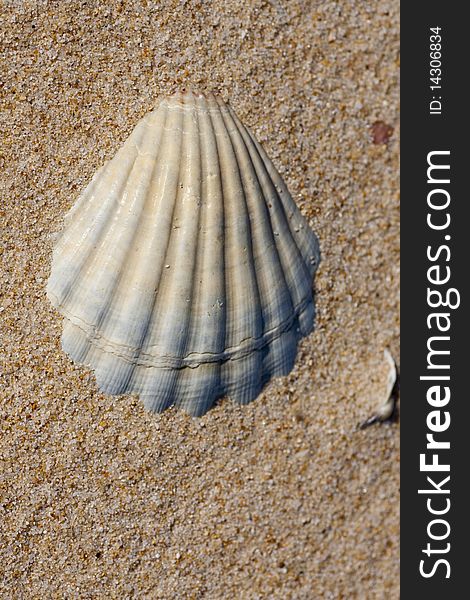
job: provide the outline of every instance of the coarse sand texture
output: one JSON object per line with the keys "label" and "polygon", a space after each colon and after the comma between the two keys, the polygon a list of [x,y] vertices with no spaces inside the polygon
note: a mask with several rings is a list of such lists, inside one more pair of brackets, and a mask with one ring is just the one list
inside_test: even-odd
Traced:
{"label": "coarse sand texture", "polygon": [[[399,363],[399,51],[398,2],[346,0],[151,1],[3,0],[0,7],[1,84],[0,93],[0,580],[0,599],[160,599],[399,600],[399,432],[397,422],[376,423],[360,430],[389,390],[389,355]],[[204,93],[213,92],[230,107],[263,148],[287,188],[305,224],[317,237],[322,254],[314,282],[315,330],[298,341],[295,363],[289,374],[271,378],[254,401],[244,406],[223,398],[198,419],[172,407],[159,414],[150,413],[136,394],[108,395],[101,391],[92,368],[73,362],[61,347],[63,317],[46,295],[53,252],[67,226],[67,215],[98,170],[114,158],[141,119],[184,87]]]}

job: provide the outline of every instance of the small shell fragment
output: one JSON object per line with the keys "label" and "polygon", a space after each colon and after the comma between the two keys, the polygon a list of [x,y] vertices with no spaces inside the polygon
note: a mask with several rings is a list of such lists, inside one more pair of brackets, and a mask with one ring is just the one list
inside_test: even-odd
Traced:
{"label": "small shell fragment", "polygon": [[384,349],[384,357],[389,367],[386,385],[386,390],[383,399],[376,409],[373,415],[360,424],[360,429],[364,429],[373,424],[379,422],[383,422],[391,419],[395,411],[396,404],[398,397],[398,375],[395,361],[388,349]]}
{"label": "small shell fragment", "polygon": [[100,390],[110,394],[138,394],[151,411],[159,412],[174,404],[194,415],[203,415],[220,397],[227,396],[244,405],[255,398],[272,376],[285,375],[292,369],[299,339],[313,330],[314,314],[312,282],[319,260],[318,242],[260,144],[237,117],[231,107],[213,95],[206,96],[189,92],[164,99],[155,110],[144,117],[112,160],[99,170],[66,217],[65,229],[55,247],[47,291],[49,299],[64,317],[62,346],[74,361],[93,367]]}

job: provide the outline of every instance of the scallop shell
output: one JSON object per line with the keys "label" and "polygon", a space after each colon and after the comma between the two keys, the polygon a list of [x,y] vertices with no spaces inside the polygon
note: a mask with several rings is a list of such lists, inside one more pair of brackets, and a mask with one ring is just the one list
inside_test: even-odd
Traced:
{"label": "scallop shell", "polygon": [[213,95],[186,93],[163,99],[158,108],[143,117],[114,158],[98,171],[65,219],[65,228],[55,247],[47,291],[49,299],[65,318],[61,345],[74,361],[93,367],[100,390],[110,394],[138,394],[150,410],[159,412],[175,404],[193,415],[203,415],[220,397],[227,396],[244,405],[254,399],[271,377],[287,374],[293,367],[299,339],[313,330],[314,312],[312,280],[319,261],[318,242],[262,147],[237,117],[231,107]]}

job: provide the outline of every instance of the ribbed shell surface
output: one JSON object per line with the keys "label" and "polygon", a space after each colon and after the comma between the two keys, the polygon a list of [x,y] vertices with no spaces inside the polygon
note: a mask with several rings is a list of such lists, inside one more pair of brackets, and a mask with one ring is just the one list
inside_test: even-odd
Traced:
{"label": "ribbed shell surface", "polygon": [[261,146],[228,106],[216,97],[185,93],[163,100],[156,110],[144,117],[112,160],[99,170],[67,216],[64,230],[54,250],[52,268],[47,290],[50,300],[64,316],[63,349],[76,361],[93,367],[101,390],[113,394],[134,393],[140,395],[148,408],[158,412],[175,403],[194,415],[204,414],[220,396],[228,396],[243,404],[255,398],[271,376],[287,374],[293,368],[298,340],[312,330],[314,315],[312,281],[320,258],[317,240]]}

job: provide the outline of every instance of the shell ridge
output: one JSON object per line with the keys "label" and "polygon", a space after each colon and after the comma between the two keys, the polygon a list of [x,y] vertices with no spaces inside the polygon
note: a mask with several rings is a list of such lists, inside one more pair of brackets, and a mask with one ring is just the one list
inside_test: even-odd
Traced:
{"label": "shell ridge", "polygon": [[[225,346],[237,343],[239,337],[259,337],[263,329],[263,323],[258,317],[261,313],[259,291],[257,287],[256,275],[253,262],[247,259],[252,253],[250,234],[250,219],[238,163],[234,148],[221,111],[211,114],[216,135],[221,172],[226,241],[225,248],[225,263],[228,274],[228,285],[226,289],[226,298],[233,300],[227,308],[226,316],[230,318],[230,323],[226,324],[226,337]],[[217,104],[217,100],[213,99],[212,103]]]}
{"label": "shell ridge", "polygon": [[192,274],[193,278],[193,284],[191,292],[191,306],[190,317],[188,325],[188,334],[184,345],[183,356],[186,356],[189,351],[192,342],[191,335],[192,328],[197,325],[196,319],[202,300],[200,296],[200,287],[198,279],[204,276],[203,268],[204,264],[204,255],[207,250],[205,242],[204,229],[207,224],[208,215],[207,204],[207,200],[203,200],[204,196],[204,189],[207,184],[204,180],[204,172],[207,168],[205,162],[202,149],[203,145],[202,136],[202,122],[200,122],[200,116],[204,112],[200,110],[195,110],[197,121],[197,127],[199,158],[199,174],[201,206],[198,212],[198,224],[194,254],[195,254],[194,267]]}
{"label": "shell ridge", "polygon": [[[242,123],[231,107],[229,107],[230,114],[244,139],[254,164],[258,164],[257,173],[262,169],[266,174],[271,192],[268,197],[273,196],[279,206],[282,210],[285,221],[289,228],[293,242],[297,245],[296,238],[292,229],[291,217],[295,216],[301,220],[303,225],[307,225],[306,220],[293,200],[291,195],[287,187],[276,168],[267,155],[262,145],[247,126]],[[287,208],[284,201],[288,204]]]}
{"label": "shell ridge", "polygon": [[[285,223],[290,236],[286,239],[279,235],[277,244],[281,258],[285,255],[289,262],[286,265],[286,272],[293,277],[289,286],[292,295],[293,290],[298,297],[300,291],[300,300],[293,295],[294,306],[300,302],[305,295],[312,300],[313,294],[313,274],[310,267],[299,246],[292,232],[288,218],[285,213],[285,209],[277,193],[276,189],[269,173],[267,172],[271,185],[279,201],[280,212],[284,213],[285,219],[279,216],[277,218],[277,223]],[[294,269],[298,264],[298,269]],[[291,254],[295,254],[294,258]]]}
{"label": "shell ridge", "polygon": [[[229,158],[228,171],[231,175],[236,194],[239,198],[238,209],[246,223],[242,237],[234,240],[234,268],[238,270],[235,286],[242,285],[246,280],[246,287],[241,289],[239,296],[235,298],[234,303],[244,300],[245,308],[252,311],[252,322],[249,329],[235,329],[238,335],[243,331],[250,334],[238,339],[232,336],[232,340],[240,347],[245,339],[264,337],[266,325],[265,309],[263,304],[259,278],[259,262],[257,258],[257,242],[252,203],[249,199],[249,191],[246,179],[244,155],[247,151],[240,142],[235,133],[228,110],[220,110],[220,121],[224,126],[226,133],[225,139]],[[224,391],[239,402],[249,401],[248,396],[253,393],[258,396],[261,383],[262,355],[258,352],[254,352],[243,361],[237,362],[229,360],[223,364],[221,373]],[[239,255],[239,244],[243,244],[243,252],[241,261]],[[238,320],[246,319],[245,315],[238,313]],[[220,109],[222,105],[220,99],[216,99]],[[247,299],[243,298],[243,293],[247,295]]]}
{"label": "shell ridge", "polygon": [[[229,313],[231,306],[229,299],[229,291],[233,286],[233,275],[232,271],[228,269],[228,262],[229,246],[226,237],[226,233],[228,230],[228,215],[226,197],[226,186],[224,186],[224,181],[222,165],[223,158],[221,152],[219,137],[214,118],[214,112],[210,116],[211,125],[213,129],[220,173],[221,191],[221,199],[223,216],[224,230],[224,241],[223,252],[224,256],[223,260],[225,265],[224,278],[225,302],[226,306],[225,310],[224,339],[223,345],[225,350],[227,345]],[[217,107],[216,115],[220,113],[220,109],[214,98],[210,97],[212,107]]]}
{"label": "shell ridge", "polygon": [[[159,145],[156,157],[149,176],[146,190],[143,201],[140,207],[139,214],[133,225],[133,230],[128,243],[128,248],[131,249],[139,233],[143,217],[146,211],[146,208],[151,199],[149,192],[151,188],[151,183],[154,179],[158,163],[158,158],[163,146],[161,135]],[[95,328],[97,332],[101,330],[102,325],[106,325],[103,321],[103,314],[104,310],[111,310],[113,303],[117,302],[120,288],[124,275],[128,270],[127,268],[131,257],[130,252],[126,252],[117,278],[114,282],[114,286],[110,291],[107,304],[105,302]],[[164,123],[167,117],[165,112]],[[150,136],[153,132],[149,132]]]}
{"label": "shell ridge", "polygon": [[[107,165],[110,161],[106,161],[106,163],[101,166],[80,196],[76,203],[73,205],[65,215],[63,220],[64,228],[62,235],[65,233],[66,229],[71,222],[73,216],[78,221],[82,221],[83,217],[80,213],[83,213],[87,206],[87,204],[93,196],[104,174]],[[58,244],[56,248],[60,245]]]}
{"label": "shell ridge", "polygon": [[[71,276],[69,276],[62,290],[60,303],[56,305],[59,310],[67,303],[71,300],[71,293],[74,286],[82,274],[96,255],[96,245],[92,244],[78,263]],[[62,246],[57,248],[53,256],[53,262],[51,275],[54,276],[64,262],[64,258],[63,249],[65,245],[66,239],[65,236],[62,240]],[[104,206],[100,214],[108,213],[108,215],[114,212],[117,208],[118,204],[115,202],[110,202],[108,212]],[[100,233],[107,230],[111,222],[111,218],[105,218],[99,226]],[[71,256],[72,262],[79,254],[82,243],[76,245],[76,247]],[[81,237],[80,242],[83,242],[91,232],[89,228]],[[135,157],[130,170],[135,166]],[[52,278],[51,282],[55,283]]]}
{"label": "shell ridge", "polygon": [[[70,217],[76,216],[75,209],[80,209],[80,201],[78,205],[73,205],[64,218],[64,224],[65,228],[61,239],[55,249],[55,255],[60,256],[63,246],[67,240],[73,238],[73,235],[79,233],[82,225],[86,218],[94,207],[93,196],[88,194],[89,188],[93,180],[83,192],[82,196],[87,196],[88,202],[82,206],[83,209],[78,219],[73,219]],[[98,216],[103,216],[101,229],[98,230],[98,234],[101,234],[114,209],[118,206],[118,200],[125,186],[127,180],[135,165],[138,155],[135,155],[130,159],[128,167],[124,172],[119,185],[113,190],[110,182],[111,190],[107,195],[111,202],[107,205],[100,205],[98,212]],[[101,186],[105,185],[107,181],[107,177],[111,179],[114,175],[112,166],[121,159],[123,154],[130,149],[135,148],[135,144],[131,143],[133,135],[137,138],[144,135],[144,130],[138,123],[127,142],[117,153],[111,160],[106,161],[96,174],[97,178],[94,190],[97,194]],[[80,236],[82,241],[91,233],[96,231],[86,227],[85,231]],[[129,153],[130,158],[133,153]],[[75,257],[76,252],[71,258]],[[96,215],[92,216],[96,219]]]}
{"label": "shell ridge", "polygon": [[[182,127],[170,128],[174,134],[175,129],[181,132],[179,150],[178,172],[176,173],[173,209],[165,253],[165,266],[174,269],[179,264],[186,264],[188,256],[192,259],[191,277],[186,271],[180,273],[168,270],[169,278],[163,290],[160,288],[147,335],[141,346],[138,362],[140,368],[136,370],[132,382],[132,388],[142,390],[147,402],[156,410],[162,410],[169,405],[179,403],[180,398],[178,391],[181,386],[181,370],[169,366],[161,347],[161,339],[168,349],[173,347],[177,363],[180,362],[181,347],[184,343],[184,328],[180,317],[185,318],[181,313],[184,301],[184,309],[187,314],[186,298],[192,291],[192,280],[194,276],[195,258],[194,248],[188,248],[188,241],[192,240],[191,232],[197,230],[200,208],[194,205],[195,191],[198,186],[200,173],[194,174],[189,168],[194,157],[194,110],[172,111],[182,119]],[[152,339],[156,339],[160,358],[159,365],[160,369],[153,379],[148,378],[145,367],[152,366],[156,362],[147,350],[151,345]],[[169,315],[164,314],[161,305],[171,307]],[[192,218],[195,211],[197,219]],[[187,212],[192,207],[192,214]],[[150,364],[146,363],[150,356]]]}
{"label": "shell ridge", "polygon": [[[198,289],[197,278],[199,273],[202,256],[201,239],[202,237],[200,225],[206,211],[203,201],[199,200],[197,213],[196,226],[196,235],[194,236],[194,245],[191,253],[192,259],[192,267],[190,275],[191,281],[190,293],[189,294],[191,306],[181,344],[182,354],[185,355],[188,350],[188,345],[191,341],[191,333],[198,307]],[[193,137],[197,140],[192,142],[197,146],[198,160],[198,172],[194,178],[198,185],[199,198],[203,199],[202,188],[202,158],[200,132],[199,113],[196,109],[196,103],[194,98],[191,94],[191,108],[194,108],[194,127],[195,131]],[[182,406],[186,401],[184,392],[188,385],[183,375],[182,369],[178,369],[175,385],[175,406]],[[192,404],[198,405],[189,399],[188,410],[191,410]],[[177,254],[175,262],[180,258]],[[187,133],[189,138],[190,132]],[[187,160],[190,161],[189,155]]]}
{"label": "shell ridge", "polygon": [[[281,257],[276,242],[263,189],[245,138],[240,130],[243,126],[233,118],[233,110],[228,113],[237,136],[240,154],[238,160],[244,162],[242,173],[246,170],[250,170],[250,177],[245,176],[245,185],[248,199],[252,195],[250,215],[253,215],[253,221],[252,232],[257,224],[258,235],[252,234],[253,243],[262,248],[255,260],[258,265],[256,270],[258,283],[264,290],[262,296],[267,298],[269,309],[273,311],[291,313],[294,309],[295,303],[283,270]],[[264,202],[257,202],[257,195],[262,198]],[[280,324],[275,322],[271,327]],[[262,237],[261,243],[257,237]],[[271,243],[266,242],[267,237]],[[263,318],[265,310],[263,305]],[[274,280],[275,286],[271,285]],[[286,301],[290,304],[285,306]]]}
{"label": "shell ridge", "polygon": [[[170,246],[173,229],[174,221],[179,194],[179,189],[178,185],[176,190],[169,214],[169,233],[166,239],[165,246],[163,253],[162,269],[160,274],[157,291],[154,296],[150,309],[147,314],[147,319],[142,334],[141,340],[134,360],[137,366],[141,360],[141,356],[147,354],[144,349],[147,348],[148,339],[152,334],[152,329],[155,319],[155,315],[161,313],[158,306],[161,299],[160,293],[160,287],[162,280],[164,266],[167,262],[168,251]],[[137,371],[135,366],[129,380],[129,387],[136,381]],[[179,162],[176,182],[179,181],[180,176],[181,162]],[[180,134],[178,147],[181,149],[183,142],[183,136]],[[163,139],[169,139],[173,136],[167,135]],[[166,129],[165,131],[172,131],[174,129]],[[165,114],[170,115],[167,109]],[[165,183],[168,183],[168,178]]]}
{"label": "shell ridge", "polygon": [[[176,270],[169,282],[168,293],[173,302],[167,318],[162,314],[163,327],[160,325],[160,335],[167,341],[166,349],[179,357],[185,354],[190,335],[194,309],[194,297],[196,289],[196,273],[199,259],[198,244],[200,238],[201,202],[201,152],[199,136],[199,115],[195,108],[194,96],[189,94],[183,111],[182,132],[182,144],[180,166],[178,177],[179,186],[178,191],[179,200],[175,209],[175,219],[180,225],[180,229],[172,234],[174,239],[170,240],[168,261],[175,269],[181,264],[180,273]],[[187,383],[182,370],[178,369],[172,374],[171,383],[172,403],[178,406],[187,399]]]}
{"label": "shell ridge", "polygon": [[[305,284],[301,286],[303,290],[299,298],[298,285],[303,279],[308,282],[307,295],[312,296],[312,285],[313,275],[306,263],[306,259],[303,255],[294,237],[284,206],[269,172],[259,152],[260,144],[250,144],[248,146],[265,197],[272,206],[272,210],[268,213],[271,221],[273,230],[277,233],[276,238],[276,244],[284,271],[290,278],[289,287],[293,301],[294,308],[301,301],[305,292]],[[292,272],[292,264],[301,266],[301,273]],[[254,143],[254,138],[250,134],[250,138]],[[245,132],[249,135],[249,131],[246,127]]]}
{"label": "shell ridge", "polygon": [[[196,289],[191,313],[198,315],[198,322],[192,321],[190,326],[198,324],[199,330],[195,331],[185,350],[185,356],[191,348],[206,347],[223,349],[226,312],[225,291],[224,236],[224,210],[221,179],[216,138],[212,122],[208,110],[204,111],[201,108],[198,112],[201,179],[201,219],[198,237],[199,263],[195,281]],[[207,105],[205,98],[198,98],[199,105]]]}
{"label": "shell ridge", "polygon": [[[171,246],[175,228],[174,224],[177,213],[177,207],[180,196],[180,185],[182,160],[178,161],[177,172],[172,184],[170,173],[171,161],[169,160],[166,166],[166,175],[165,184],[171,186],[168,196],[173,198],[169,215],[169,232],[166,238],[161,271],[158,283],[158,288],[155,294],[142,331],[141,341],[134,358],[131,358],[131,371],[126,387],[131,391],[145,392],[146,379],[143,370],[149,367],[158,365],[145,364],[145,356],[150,355],[144,350],[148,345],[148,341],[153,334],[153,327],[159,325],[155,315],[160,315],[161,310],[159,305],[163,302],[162,297],[162,280],[164,276],[164,270],[167,264],[169,251]],[[162,370],[158,375],[158,380],[161,393],[147,394],[148,397],[146,401],[151,409],[160,412],[174,404],[174,393],[178,375],[176,370],[168,371],[165,364],[161,364]],[[163,128],[171,148],[171,138],[174,137],[175,131],[179,131],[178,142],[178,149],[180,154],[184,146],[183,125],[184,117],[180,110],[175,117],[178,123],[173,122],[171,113],[167,104],[166,112],[169,116],[168,120],[173,125]],[[181,129],[176,125],[181,121]],[[164,202],[165,195],[162,195],[161,201]],[[126,360],[125,355],[121,359]]]}
{"label": "shell ridge", "polygon": [[[200,212],[200,206],[193,200],[199,196],[199,167],[196,175],[193,163],[198,162],[199,145],[194,143],[196,128],[196,121],[193,117],[195,113],[190,110],[178,110],[181,117],[181,138],[174,208],[168,243],[165,254],[166,280],[159,294],[158,304],[165,306],[166,314],[158,305],[155,310],[157,317],[154,330],[147,341],[150,346],[153,339],[162,339],[168,348],[173,348],[173,353],[178,357],[183,351],[189,318],[188,303],[191,307],[193,288],[196,253],[195,243]],[[187,103],[186,108],[191,108],[191,103]]]}
{"label": "shell ridge", "polygon": [[204,414],[220,393],[221,366],[220,361],[198,363],[199,370],[197,375],[187,373],[189,368],[197,366],[185,363],[185,357],[204,348],[211,348],[215,352],[223,350],[225,335],[226,312],[225,289],[223,203],[222,199],[221,178],[216,138],[206,99],[200,96],[196,101],[196,113],[198,124],[198,134],[201,206],[196,248],[196,259],[188,334],[179,370],[176,405],[187,410],[191,415]]}
{"label": "shell ridge", "polygon": [[257,306],[260,310],[261,322],[261,331],[264,331],[265,321],[263,304],[261,300],[261,296],[257,274],[257,266],[259,266],[254,246],[256,242],[256,237],[254,234],[254,227],[251,207],[248,200],[248,193],[246,183],[246,178],[243,174],[243,166],[240,161],[244,148],[239,144],[239,140],[232,138],[232,132],[227,125],[227,119],[231,119],[228,111],[221,111],[220,113],[228,134],[228,139],[230,140],[231,150],[237,166],[237,170],[242,192],[241,196],[243,201],[243,206],[247,221],[248,229],[248,238],[249,244],[247,247],[247,253],[249,252],[248,260],[249,264],[253,266],[252,270],[256,293]]}
{"label": "shell ridge", "polygon": [[[92,322],[88,324],[91,329],[89,333],[88,345],[86,350],[80,350],[84,354],[83,361],[86,361],[91,350],[92,340],[94,341],[94,345],[97,346],[96,341],[100,336],[106,339],[104,332],[106,329],[106,323],[105,319],[111,314],[111,308],[118,292],[123,275],[126,269],[126,265],[129,257],[129,251],[124,254],[124,262],[117,273],[116,278],[112,281],[111,286],[107,291],[107,296],[102,302],[95,317]],[[128,242],[130,248],[139,230],[139,225],[142,214],[143,207],[148,199],[146,194],[144,194],[143,204],[140,212],[134,224],[135,228],[131,233]],[[145,128],[141,128],[142,132],[142,140],[146,137],[145,132]],[[134,169],[137,158],[136,158],[129,173]],[[153,177],[154,169],[151,170],[150,181]],[[147,135],[152,135],[152,131],[147,131]],[[74,324],[79,316],[75,315]],[[165,113],[162,117],[166,118]],[[64,314],[63,308],[61,313]]]}
{"label": "shell ridge", "polygon": [[[303,267],[304,276],[308,279],[311,289],[313,282],[313,278],[319,263],[318,242],[316,237],[309,227],[305,218],[295,204],[288,191],[283,195],[284,199],[288,197],[293,204],[295,211],[291,215],[291,219],[287,213],[287,210],[279,194],[270,172],[266,170],[269,180],[279,202],[279,205],[285,216],[284,220],[289,230],[293,248],[297,251],[298,256],[300,260],[299,264]],[[301,222],[297,226],[293,226],[292,219],[294,215],[296,219]],[[284,248],[291,247],[284,239],[283,244]],[[303,232],[296,237],[295,233]]]}
{"label": "shell ridge", "polygon": [[[121,290],[125,276],[129,271],[129,263],[133,254],[128,250],[125,254],[116,278],[113,283],[113,287],[109,290],[107,299],[102,305],[101,310],[93,326],[95,333],[95,338],[98,336],[106,339],[106,332],[108,327],[112,327],[113,306],[119,303]],[[150,192],[152,188],[151,184],[154,179],[158,164],[158,158],[161,152],[163,145],[163,134],[160,134],[158,141],[157,153],[149,175],[143,199],[140,206],[139,214],[132,226],[133,230],[128,241],[128,246],[129,250],[133,247],[138,236],[147,207],[152,198]],[[120,374],[123,379],[121,385],[123,392],[132,375],[132,371],[126,374]],[[163,113],[163,124],[166,122],[167,116],[166,110]],[[148,136],[154,136],[154,131],[149,127]],[[115,345],[115,341],[111,342],[112,330],[108,334],[110,342]],[[134,345],[135,349],[139,347],[139,340]],[[143,142],[146,136],[142,136],[142,142]]]}
{"label": "shell ridge", "polygon": [[[200,200],[198,202],[197,218],[195,220],[195,225],[196,235],[194,236],[194,245],[191,252],[192,262],[192,266],[190,274],[191,283],[190,290],[190,296],[191,311],[189,311],[189,315],[181,345],[183,357],[187,352],[187,348],[190,341],[190,334],[194,319],[194,314],[196,305],[195,299],[196,275],[198,271],[198,266],[201,259],[200,252],[201,230],[200,226],[201,218],[201,214],[204,209]],[[195,109],[189,113],[195,115],[194,122],[194,136],[198,142],[196,144],[198,157],[198,173],[193,178],[198,186],[198,196],[202,199],[202,171],[200,133],[199,113],[196,109],[195,98],[191,95],[191,109]],[[175,262],[182,258],[177,255]],[[188,162],[191,158],[188,154]]]}
{"label": "shell ridge", "polygon": [[[83,244],[86,239],[102,239],[112,227],[114,220],[113,216],[119,211],[120,204],[119,200],[126,188],[129,175],[134,170],[138,156],[134,154],[118,185],[107,196],[108,202],[104,202],[99,206],[97,214],[93,219],[93,227],[88,226],[79,236],[79,241],[75,240],[75,249],[68,253],[64,254],[64,248],[80,230],[81,222],[72,221],[71,227],[65,230],[62,242],[55,250],[53,257],[50,285],[54,286],[56,277],[62,272],[64,263],[67,258],[66,268],[67,278],[60,295],[61,300],[58,306],[59,310],[69,302],[73,303],[71,293],[77,281],[96,258],[99,246],[97,243],[89,243],[83,252]],[[99,183],[104,184],[105,180],[105,170]],[[87,209],[91,210],[94,203],[89,201]],[[75,260],[75,267],[71,272],[70,265]],[[116,158],[108,163],[109,167]],[[80,254],[80,261],[76,259]],[[112,167],[110,171],[112,175]]]}
{"label": "shell ridge", "polygon": [[[285,183],[261,144],[255,137],[247,126],[245,129],[253,144],[271,180],[272,184],[280,203],[283,208],[292,237],[299,250],[308,270],[313,278],[319,262],[319,248],[318,241],[316,236],[309,226],[307,220],[295,203]],[[292,219],[294,216],[299,222],[297,226],[303,235],[295,236],[294,233],[298,233],[294,224],[294,231],[292,231],[293,226]],[[281,189],[282,194],[278,193]]]}

